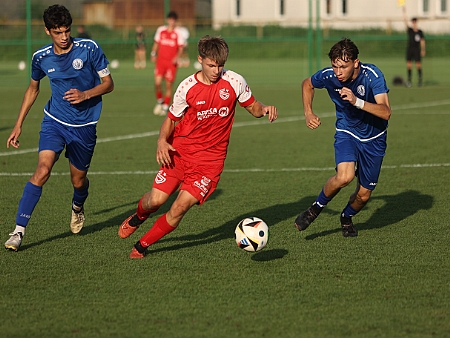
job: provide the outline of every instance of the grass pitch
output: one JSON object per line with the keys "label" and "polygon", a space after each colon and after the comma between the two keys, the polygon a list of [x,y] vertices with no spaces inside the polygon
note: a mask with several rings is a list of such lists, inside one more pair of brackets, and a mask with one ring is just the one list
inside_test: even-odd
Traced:
{"label": "grass pitch", "polygon": [[[450,337],[449,197],[450,167],[448,133],[450,122],[449,84],[432,77],[423,88],[391,87],[390,98],[393,109],[388,138],[388,148],[379,184],[366,208],[353,219],[360,235],[356,238],[343,238],[340,231],[339,215],[355,185],[342,190],[310,228],[301,233],[292,226],[296,216],[311,204],[334,169],[333,149],[334,109],[325,92],[317,90],[314,107],[323,122],[319,129],[312,131],[303,124],[300,83],[307,75],[302,61],[242,62],[238,60],[226,66],[245,75],[257,99],[265,103],[278,105],[280,119],[271,125],[264,119],[257,120],[238,107],[225,168],[218,189],[203,206],[193,208],[175,231],[150,248],[150,254],[141,261],[127,258],[133,245],[159,215],[167,211],[167,204],[131,237],[122,241],[117,235],[118,225],[134,210],[141,195],[150,189],[158,165],[155,160],[156,139],[162,118],[153,116],[152,68],[136,72],[130,62],[121,62],[121,67],[113,73],[117,89],[104,97],[104,111],[98,127],[98,143],[90,172],[91,190],[86,205],[86,225],[79,235],[72,235],[69,228],[72,191],[65,157],[58,162],[30,222],[19,253],[0,251],[0,331],[4,337],[211,337]],[[20,152],[10,149],[0,150],[0,233],[4,242],[14,227],[15,215],[24,184],[35,169],[42,108],[50,94],[44,82],[42,92],[24,124]],[[27,80],[13,65],[3,64],[2,68],[0,138],[5,144],[16,118]],[[233,238],[235,225],[246,216],[258,216],[270,226],[270,242],[262,252],[251,254],[238,249]],[[383,68],[389,82],[403,67],[403,60],[369,60]],[[179,75],[180,80],[194,70],[181,69]]]}

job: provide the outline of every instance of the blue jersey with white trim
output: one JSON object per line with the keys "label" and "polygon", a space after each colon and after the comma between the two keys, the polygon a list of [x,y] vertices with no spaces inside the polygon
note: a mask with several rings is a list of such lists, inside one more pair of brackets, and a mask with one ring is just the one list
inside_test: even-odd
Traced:
{"label": "blue jersey with white trim", "polygon": [[73,42],[73,46],[69,52],[64,54],[55,54],[52,43],[40,49],[33,54],[32,63],[32,71],[31,75],[32,79],[39,81],[46,76],[49,78],[52,94],[50,99],[44,109],[45,114],[44,119],[53,119],[61,123],[72,126],[82,126],[96,123],[100,117],[102,106],[102,100],[101,96],[94,97],[78,104],[72,104],[63,98],[66,92],[70,89],[77,89],[83,91],[91,89],[101,83],[99,72],[102,72],[105,76],[109,74],[107,67],[108,61],[101,48],[95,41],[88,39],[72,38]]}
{"label": "blue jersey with white trim", "polygon": [[311,78],[312,84],[314,88],[326,88],[331,99],[334,103],[336,108],[336,132],[346,132],[355,137],[361,140],[369,140],[385,133],[388,126],[388,121],[357,108],[347,101],[342,99],[339,92],[342,87],[346,87],[350,89],[356,97],[371,103],[376,103],[374,96],[380,94],[389,92],[384,76],[380,70],[374,64],[366,64],[360,63],[360,70],[358,75],[353,81],[345,82],[340,82],[337,78],[332,68],[325,68],[315,73]]}

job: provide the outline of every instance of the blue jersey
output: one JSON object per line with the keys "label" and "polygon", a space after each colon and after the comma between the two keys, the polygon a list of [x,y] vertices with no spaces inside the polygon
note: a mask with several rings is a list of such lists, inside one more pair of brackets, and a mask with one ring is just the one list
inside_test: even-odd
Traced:
{"label": "blue jersey", "polygon": [[101,83],[100,76],[105,76],[109,74],[107,67],[108,61],[99,45],[94,40],[86,39],[72,38],[73,42],[72,48],[68,53],[62,54],[55,54],[53,48],[53,44],[48,45],[37,51],[33,54],[32,63],[32,72],[31,76],[33,80],[39,81],[46,76],[49,77],[52,94],[50,99],[43,110],[45,114],[44,119],[52,119],[69,126],[83,126],[91,124],[95,124],[99,120],[102,107],[102,100],[101,96],[94,97],[78,104],[73,104],[63,99],[65,92],[71,89],[77,89],[81,91],[89,90]]}
{"label": "blue jersey", "polygon": [[318,88],[326,88],[331,99],[334,103],[336,107],[336,132],[345,132],[362,141],[368,141],[386,133],[388,125],[388,121],[366,112],[362,109],[357,108],[347,101],[342,99],[339,92],[342,87],[346,87],[350,89],[356,97],[371,103],[376,103],[374,96],[380,94],[389,92],[384,76],[380,70],[374,64],[366,64],[360,63],[360,71],[357,77],[353,81],[346,83],[340,82],[335,75],[332,68],[326,68],[314,74],[311,78],[313,87]]}

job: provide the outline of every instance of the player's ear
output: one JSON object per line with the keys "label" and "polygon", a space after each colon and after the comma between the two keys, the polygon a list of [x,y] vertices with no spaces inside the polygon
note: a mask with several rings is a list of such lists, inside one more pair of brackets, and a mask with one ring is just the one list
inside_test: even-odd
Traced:
{"label": "player's ear", "polygon": [[355,59],[354,62],[354,68],[359,68],[360,62],[360,60],[359,59]]}
{"label": "player's ear", "polygon": [[44,27],[46,34],[50,36],[50,31],[45,27]]}

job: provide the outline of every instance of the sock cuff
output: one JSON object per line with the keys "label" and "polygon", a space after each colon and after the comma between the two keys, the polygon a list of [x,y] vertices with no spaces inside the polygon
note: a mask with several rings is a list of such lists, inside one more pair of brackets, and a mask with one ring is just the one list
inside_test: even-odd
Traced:
{"label": "sock cuff", "polygon": [[174,230],[176,227],[171,226],[167,221],[167,213],[164,214],[158,218],[154,225],[155,226],[159,228],[165,234],[167,234]]}
{"label": "sock cuff", "polygon": [[37,186],[31,183],[32,182],[27,182],[24,189],[26,192],[35,196],[41,196],[42,192],[42,188],[41,186]]}

